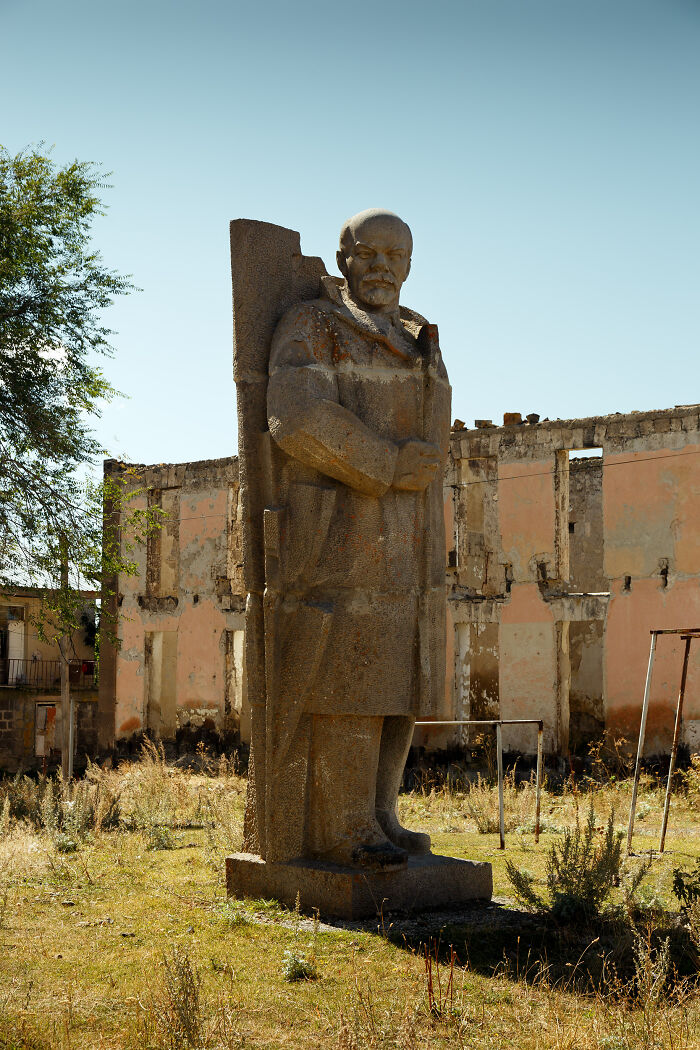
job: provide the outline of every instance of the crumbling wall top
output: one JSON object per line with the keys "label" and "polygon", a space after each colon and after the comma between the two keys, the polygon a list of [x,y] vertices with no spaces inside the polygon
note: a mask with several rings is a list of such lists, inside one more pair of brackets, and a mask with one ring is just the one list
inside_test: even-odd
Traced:
{"label": "crumbling wall top", "polygon": [[679,446],[687,442],[689,434],[694,434],[693,441],[697,441],[700,428],[700,405],[693,404],[658,410],[639,411],[573,419],[547,419],[537,422],[519,422],[501,426],[485,425],[487,421],[479,421],[480,425],[472,429],[454,427],[451,434],[452,454],[457,459],[496,456],[507,458],[538,459],[560,450],[583,450],[602,446],[608,451],[617,451],[633,441],[667,444],[669,434],[674,436],[671,442]]}
{"label": "crumbling wall top", "polygon": [[156,488],[170,488],[196,486],[205,483],[234,483],[238,481],[239,462],[237,456],[180,463],[138,464],[112,459],[104,460],[104,475],[114,477],[128,473],[132,474],[135,486],[142,486]]}

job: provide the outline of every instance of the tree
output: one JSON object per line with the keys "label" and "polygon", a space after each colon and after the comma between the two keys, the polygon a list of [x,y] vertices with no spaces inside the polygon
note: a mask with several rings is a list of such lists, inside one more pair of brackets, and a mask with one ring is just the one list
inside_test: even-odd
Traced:
{"label": "tree", "polygon": [[[129,279],[107,269],[90,241],[92,219],[104,213],[100,193],[106,188],[105,175],[95,163],[78,161],[59,167],[41,146],[12,155],[0,145],[0,585],[22,584],[52,587],[39,627],[40,633],[61,636],[78,628],[85,605],[77,592],[83,587],[99,589],[102,579],[119,571],[135,571],[120,540],[102,545],[103,501],[115,506],[124,498],[113,481],[109,492],[89,479],[89,469],[104,452],[90,430],[91,417],[99,416],[100,405],[117,394],[96,363],[100,355],[111,355],[110,330],[103,325],[100,314],[117,297],[134,289]],[[150,526],[146,513],[132,516],[130,531],[137,541]]]}

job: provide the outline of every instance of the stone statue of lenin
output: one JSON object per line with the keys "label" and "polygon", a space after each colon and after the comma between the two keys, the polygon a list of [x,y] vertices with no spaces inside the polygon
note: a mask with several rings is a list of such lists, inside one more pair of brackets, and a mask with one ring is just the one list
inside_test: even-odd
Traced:
{"label": "stone statue of lenin", "polygon": [[436,712],[445,687],[445,553],[442,476],[448,449],[451,393],[434,326],[398,302],[411,265],[412,237],[409,227],[394,213],[373,208],[354,216],[342,227],[337,262],[343,279],[321,277],[321,297],[293,305],[278,321],[270,348],[267,412],[271,448],[264,530],[265,562],[265,687],[267,695],[265,775],[266,860],[305,857],[345,865],[384,869],[405,866],[408,853],[428,853],[430,837],[403,829],[396,816],[397,796],[416,718]]}

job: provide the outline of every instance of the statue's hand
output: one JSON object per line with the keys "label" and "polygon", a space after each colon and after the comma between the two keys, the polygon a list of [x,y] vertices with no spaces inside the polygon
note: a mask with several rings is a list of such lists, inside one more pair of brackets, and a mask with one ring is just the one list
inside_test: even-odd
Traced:
{"label": "statue's hand", "polygon": [[408,439],[400,445],[392,485],[395,489],[411,491],[422,491],[436,478],[440,465],[440,450],[433,444],[417,439]]}

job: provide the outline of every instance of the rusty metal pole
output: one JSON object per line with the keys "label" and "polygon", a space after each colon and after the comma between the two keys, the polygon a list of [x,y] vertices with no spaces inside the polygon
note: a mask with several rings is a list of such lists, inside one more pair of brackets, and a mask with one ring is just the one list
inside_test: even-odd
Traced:
{"label": "rusty metal pole", "polygon": [[692,636],[684,636],[685,646],[680,686],[677,705],[667,784],[659,846],[659,853],[663,853],[664,849],[672,789],[672,782],[677,754],[679,740],[683,706]]}
{"label": "rusty metal pole", "polygon": [[644,742],[652,673],[657,637],[657,631],[651,631],[651,639],[649,660],[641,716],[637,754],[635,767],[627,837],[627,853],[630,853],[634,826],[636,803]]}
{"label": "rusty metal pole", "polygon": [[499,849],[504,850],[505,846],[504,823],[504,795],[503,772],[502,737],[502,731],[501,722],[496,723],[497,751],[498,788],[499,802],[499,824],[500,842]]}
{"label": "rusty metal pole", "polygon": [[68,703],[69,719],[68,752],[68,779],[72,781],[74,773],[75,735],[75,702],[74,695],[70,690],[70,664],[67,669],[68,677],[69,705]]}
{"label": "rusty metal pole", "polygon": [[[60,669],[61,711],[62,728],[61,739],[61,754],[62,776],[65,781],[70,781],[72,777],[72,706],[70,696],[69,668],[68,661],[69,636],[61,627],[62,635],[58,642],[58,646],[61,659]],[[69,584],[69,573],[67,543],[65,536],[61,534],[60,541],[60,581],[62,590],[67,591]]]}
{"label": "rusty metal pole", "polygon": [[67,661],[67,652],[64,656],[63,648],[66,639],[62,639],[58,642],[61,653],[60,676],[61,708],[61,763],[63,779],[66,781],[70,780],[70,715],[69,711],[70,703],[69,671]]}
{"label": "rusty metal pole", "polygon": [[543,742],[543,721],[538,722],[537,749],[536,784],[535,835],[535,843],[539,843],[540,829],[540,816],[541,798],[542,776]]}

